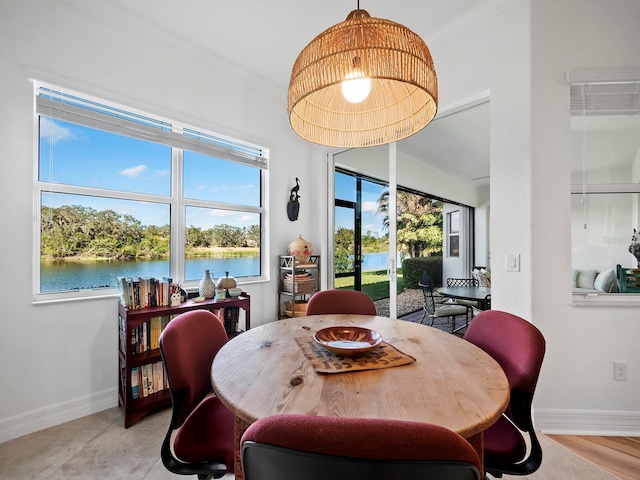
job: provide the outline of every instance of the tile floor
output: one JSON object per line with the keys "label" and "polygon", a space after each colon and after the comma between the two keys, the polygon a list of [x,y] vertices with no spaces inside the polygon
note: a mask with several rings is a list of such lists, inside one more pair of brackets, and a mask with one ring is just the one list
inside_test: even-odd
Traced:
{"label": "tile floor", "polygon": [[[163,480],[187,478],[172,474],[165,469],[159,457],[160,446],[169,421],[170,408],[149,415],[129,429],[123,429],[123,417],[118,407],[101,412],[7,442],[0,444],[0,479],[6,480],[31,479],[96,479]],[[541,434],[541,441],[545,455],[542,467],[538,472],[526,477],[505,476],[504,479],[529,478],[536,480],[616,480],[614,477],[545,436]],[[227,474],[223,480],[233,480],[233,475]]]}

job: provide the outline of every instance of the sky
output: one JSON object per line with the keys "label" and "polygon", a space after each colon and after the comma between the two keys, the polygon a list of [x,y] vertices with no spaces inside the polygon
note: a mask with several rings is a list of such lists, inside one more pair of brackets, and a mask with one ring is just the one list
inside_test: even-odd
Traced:
{"label": "sky", "polygon": [[[383,226],[382,222],[383,216],[377,215],[378,201],[382,193],[387,190],[387,187],[371,182],[362,180],[362,233],[365,234],[369,231],[380,237],[384,236]],[[338,172],[335,176],[335,186],[336,198],[355,202],[356,198],[356,182],[354,177]],[[336,208],[335,219],[336,228],[344,227],[347,228],[353,228],[354,223],[352,210],[344,208]]]}
{"label": "sky", "polygon": [[[171,147],[58,120],[52,120],[42,116],[41,120],[39,181],[106,189],[119,190],[152,195],[169,196],[171,192]],[[260,172],[255,168],[218,159],[201,154],[185,151],[184,158],[184,198],[253,206],[260,206]],[[79,204],[99,210],[111,209],[121,214],[131,214],[145,225],[164,225],[169,223],[169,209],[168,204],[65,194],[52,194],[44,193],[43,205],[55,207],[72,204]],[[259,224],[259,215],[218,209],[187,207],[186,224],[206,229],[218,224],[226,224],[241,227]]]}
{"label": "sky", "polygon": [[[40,181],[169,197],[171,190],[171,147],[164,145],[41,116],[39,177]],[[222,202],[241,205],[260,206],[260,175],[257,169],[185,150],[184,157],[184,196],[191,199]],[[144,225],[164,225],[169,223],[169,206],[165,203],[158,203],[100,197],[54,193],[44,193],[42,202],[44,206],[81,205],[98,210],[111,209],[120,214],[131,214]],[[220,209],[193,207],[186,210],[186,225],[206,229],[218,224],[226,224],[241,227],[259,224],[259,215]],[[363,234],[369,231],[378,236],[383,236],[382,217],[377,215],[378,199],[386,187],[363,180]],[[339,173],[336,176],[336,193],[338,198],[355,201],[355,178]],[[336,227],[353,228],[353,211],[346,209],[336,209]]]}

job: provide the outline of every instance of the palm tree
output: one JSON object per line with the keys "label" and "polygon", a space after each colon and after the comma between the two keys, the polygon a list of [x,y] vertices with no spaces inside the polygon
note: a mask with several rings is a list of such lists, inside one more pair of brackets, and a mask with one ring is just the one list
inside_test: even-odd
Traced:
{"label": "palm tree", "polygon": [[[399,191],[397,195],[397,236],[398,248],[402,256],[408,256],[412,257],[427,256],[442,250],[443,230],[442,202],[417,194],[404,191]],[[383,229],[388,232],[389,226],[388,204],[389,190],[383,192],[378,200],[378,206],[377,213],[383,215]]]}

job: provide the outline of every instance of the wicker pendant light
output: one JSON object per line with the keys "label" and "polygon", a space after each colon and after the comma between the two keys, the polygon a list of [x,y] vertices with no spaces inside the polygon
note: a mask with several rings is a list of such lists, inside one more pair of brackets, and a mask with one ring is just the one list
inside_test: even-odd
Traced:
{"label": "wicker pendant light", "polygon": [[[288,112],[292,128],[301,137],[318,144],[335,147],[366,147],[390,143],[407,137],[419,131],[433,119],[437,110],[437,79],[429,49],[421,38],[406,27],[388,20],[371,17],[365,10],[357,9],[349,14],[346,20],[324,31],[303,49],[293,66],[288,93]],[[349,96],[349,86],[361,97],[348,100],[344,96]]]}

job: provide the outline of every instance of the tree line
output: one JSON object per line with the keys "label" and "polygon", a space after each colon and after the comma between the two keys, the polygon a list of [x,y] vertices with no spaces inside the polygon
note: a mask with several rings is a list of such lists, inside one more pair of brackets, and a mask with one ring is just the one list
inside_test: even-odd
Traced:
{"label": "tree line", "polygon": [[[65,205],[60,207],[42,207],[41,216],[41,256],[46,259],[91,258],[105,258],[121,260],[168,258],[170,253],[170,226],[143,225],[140,221],[131,215],[118,213],[112,210],[96,210],[92,208],[78,205]],[[214,247],[258,247],[260,243],[260,229],[258,225],[244,228],[223,224],[204,230],[194,226],[186,228],[186,251],[187,255],[196,251]]]}
{"label": "tree line", "polygon": [[[397,221],[397,247],[403,259],[409,257],[413,258],[424,257],[441,254],[443,239],[443,215],[442,202],[422,195],[404,191],[399,191],[397,195],[397,209],[396,213]],[[337,273],[349,272],[354,270],[355,233],[353,229],[341,227],[336,229],[334,236],[335,246],[334,266]],[[379,198],[377,213],[382,216],[382,226],[387,235],[380,238],[374,236],[368,231],[361,239],[363,251],[385,251],[388,247],[389,214],[388,216],[389,192],[385,190]]]}

